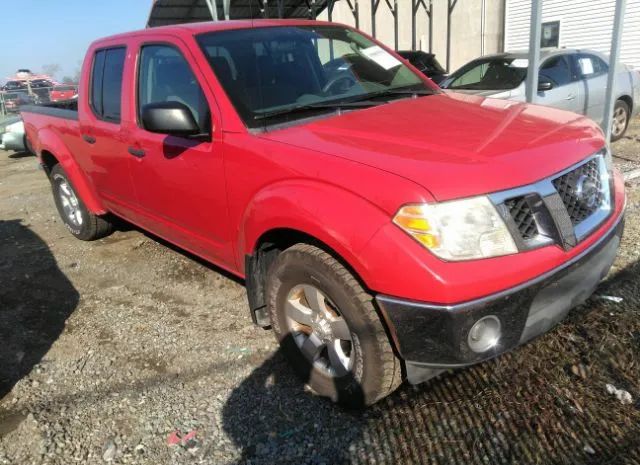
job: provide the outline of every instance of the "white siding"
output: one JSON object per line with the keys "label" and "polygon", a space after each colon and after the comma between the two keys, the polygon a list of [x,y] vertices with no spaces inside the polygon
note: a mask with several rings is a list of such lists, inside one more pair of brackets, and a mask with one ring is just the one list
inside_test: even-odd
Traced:
{"label": "white siding", "polygon": [[[560,46],[571,48],[585,48],[592,49],[608,54],[610,50],[615,4],[615,0],[543,0],[543,22],[556,20],[560,20]],[[506,0],[505,50],[510,51],[528,49],[529,41],[531,0]],[[640,69],[640,0],[627,0],[621,54],[622,62]]]}

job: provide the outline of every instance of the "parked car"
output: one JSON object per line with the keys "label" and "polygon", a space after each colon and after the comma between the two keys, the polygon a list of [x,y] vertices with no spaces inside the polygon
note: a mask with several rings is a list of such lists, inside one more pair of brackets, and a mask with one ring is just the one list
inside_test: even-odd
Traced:
{"label": "parked car", "polygon": [[55,85],[52,82],[46,79],[35,79],[31,81],[31,88],[34,89],[47,88],[51,88]]}
{"label": "parked car", "polygon": [[77,87],[73,85],[60,85],[54,87],[50,92],[49,97],[52,102],[54,102],[72,99],[77,93]]}
{"label": "parked car", "polygon": [[2,88],[2,90],[7,91],[17,91],[21,90],[26,89],[26,85],[24,82],[20,81],[8,81]]}
{"label": "parked car", "polygon": [[[595,51],[571,49],[544,49],[541,54],[537,103],[547,105],[585,115],[602,125],[604,114],[607,75],[609,66],[607,57]],[[441,85],[444,88],[462,92],[521,101],[525,101],[525,80],[527,72],[528,61],[526,52],[490,55],[472,61],[449,76]],[[640,112],[640,77],[625,65],[620,64],[616,79],[615,104],[611,137],[613,141],[620,139],[627,129],[630,118]]]}
{"label": "parked car", "polygon": [[31,151],[30,149],[30,145],[27,141],[25,133],[23,121],[19,116],[15,116],[6,119],[0,122],[0,150],[9,150],[19,152]]}
{"label": "parked car", "polygon": [[[593,120],[551,108],[444,92],[383,45],[347,26],[306,20],[265,20],[194,24],[146,30],[99,40],[90,46],[84,62],[77,105],[30,107],[22,111],[26,131],[50,180],[57,209],[70,234],[81,240],[95,240],[113,231],[108,214],[119,216],[245,279],[252,320],[260,327],[272,328],[284,354],[312,391],[348,405],[371,404],[392,392],[404,379],[417,384],[447,369],[471,365],[499,355],[547,331],[590,296],[615,259],[623,227],[625,197],[623,176],[607,164],[607,143]],[[218,318],[232,318],[220,308]]]}
{"label": "parked car", "polygon": [[34,103],[34,98],[30,96],[25,92],[9,92],[4,94],[5,107],[7,112],[15,112],[19,111],[20,107],[24,105],[28,105]]}
{"label": "parked car", "polygon": [[398,51],[398,54],[407,60],[422,73],[438,84],[439,84],[448,76],[446,71],[437,60],[434,54],[421,51]]}

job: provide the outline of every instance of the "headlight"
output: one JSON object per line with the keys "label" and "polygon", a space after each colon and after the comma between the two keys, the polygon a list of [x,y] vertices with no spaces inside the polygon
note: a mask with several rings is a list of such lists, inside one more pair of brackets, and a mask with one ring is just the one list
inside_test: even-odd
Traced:
{"label": "headlight", "polygon": [[393,222],[441,259],[451,261],[458,261],[493,257],[517,253],[518,250],[510,233],[491,201],[485,196],[432,204],[416,204],[403,206],[394,217]]}

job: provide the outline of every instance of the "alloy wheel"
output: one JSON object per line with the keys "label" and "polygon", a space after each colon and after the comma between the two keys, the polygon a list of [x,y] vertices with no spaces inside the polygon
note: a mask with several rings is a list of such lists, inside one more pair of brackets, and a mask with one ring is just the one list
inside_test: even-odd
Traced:
{"label": "alloy wheel", "polygon": [[353,356],[352,336],[347,323],[337,307],[323,292],[313,285],[305,284],[295,286],[288,294],[285,304],[285,312],[288,328],[301,352],[310,363],[330,377],[340,377],[346,375],[351,369],[353,362]]}
{"label": "alloy wheel", "polygon": [[627,122],[627,113],[624,107],[617,107],[614,112],[612,124],[612,136],[616,137],[620,136],[626,128]]}
{"label": "alloy wheel", "polygon": [[78,227],[82,226],[83,220],[82,214],[77,196],[67,181],[63,180],[59,185],[59,194],[64,214],[72,225]]}

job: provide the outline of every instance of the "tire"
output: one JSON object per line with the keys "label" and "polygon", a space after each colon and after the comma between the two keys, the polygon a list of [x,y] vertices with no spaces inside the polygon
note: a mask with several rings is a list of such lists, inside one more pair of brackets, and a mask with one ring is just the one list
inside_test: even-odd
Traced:
{"label": "tire", "polygon": [[617,100],[614,106],[613,119],[612,123],[611,138],[611,142],[621,139],[624,135],[628,127],[630,116],[630,107],[625,101],[621,100]]}
{"label": "tire", "polygon": [[113,225],[107,220],[92,213],[87,209],[82,200],[76,193],[75,189],[59,163],[51,169],[50,177],[54,199],[59,214],[63,222],[72,235],[78,239],[85,241],[90,241],[99,239],[108,236],[113,230]]}
{"label": "tire", "polygon": [[[384,327],[374,307],[372,299],[348,270],[330,255],[317,247],[307,244],[296,244],[280,254],[269,269],[267,277],[267,305],[272,327],[282,351],[300,377],[315,393],[351,408],[360,408],[372,404],[393,392],[402,382],[401,362],[395,355]],[[319,306],[308,302],[320,302],[328,312],[318,311],[315,315],[323,315],[321,321],[313,321],[314,309]],[[304,355],[303,348],[308,354],[317,353],[317,358]],[[299,309],[312,311],[307,314]]]}

